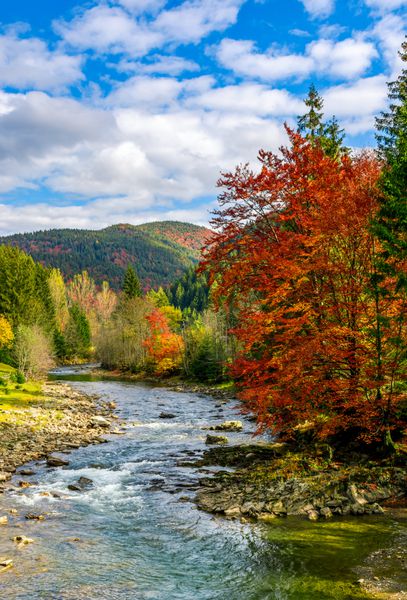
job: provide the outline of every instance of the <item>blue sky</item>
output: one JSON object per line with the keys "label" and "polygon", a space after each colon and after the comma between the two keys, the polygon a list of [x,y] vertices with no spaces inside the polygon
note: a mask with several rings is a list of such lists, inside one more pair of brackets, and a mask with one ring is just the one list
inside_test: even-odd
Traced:
{"label": "blue sky", "polygon": [[100,228],[116,222],[140,223],[153,220],[174,219],[206,224],[216,203],[216,183],[219,173],[245,161],[255,164],[258,148],[277,149],[285,140],[283,122],[294,123],[297,115],[303,112],[302,100],[313,81],[324,97],[326,118],[336,115],[347,132],[347,144],[356,149],[374,145],[374,117],[387,106],[387,81],[395,78],[401,67],[396,53],[406,32],[407,0],[107,0],[80,2],[69,0],[7,0],[0,5],[0,233],[7,233],[59,227]]}

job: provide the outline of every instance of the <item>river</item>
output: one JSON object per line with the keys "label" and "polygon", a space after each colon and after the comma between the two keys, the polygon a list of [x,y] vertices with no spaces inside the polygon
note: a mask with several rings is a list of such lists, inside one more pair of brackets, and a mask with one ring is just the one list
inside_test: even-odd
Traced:
{"label": "river", "polygon": [[[405,522],[387,517],[367,517],[316,523],[294,519],[278,520],[268,525],[226,520],[198,511],[191,501],[197,481],[209,472],[178,464],[199,457],[205,449],[205,426],[240,417],[235,401],[224,402],[201,394],[175,392],[164,388],[123,381],[99,381],[87,376],[75,377],[75,369],[58,371],[58,376],[73,379],[72,386],[117,404],[117,413],[123,421],[124,435],[108,435],[109,443],[77,449],[70,454],[68,467],[49,470],[43,461],[32,465],[36,474],[25,479],[34,483],[33,487],[9,492],[2,500],[2,509],[13,507],[22,515],[29,512],[46,514],[46,521],[16,520],[14,535],[25,535],[34,539],[34,543],[17,550],[14,569],[1,575],[0,597],[15,600],[307,600],[370,598],[358,591],[355,580],[369,570],[372,553],[382,552],[405,532]],[[253,425],[246,421],[243,433],[228,433],[231,443],[250,442]],[[82,476],[93,480],[93,488],[80,493],[67,489]],[[4,554],[7,541],[0,530],[0,553]],[[174,413],[174,419],[158,418],[161,412]],[[62,497],[43,496],[43,492],[58,492]]]}

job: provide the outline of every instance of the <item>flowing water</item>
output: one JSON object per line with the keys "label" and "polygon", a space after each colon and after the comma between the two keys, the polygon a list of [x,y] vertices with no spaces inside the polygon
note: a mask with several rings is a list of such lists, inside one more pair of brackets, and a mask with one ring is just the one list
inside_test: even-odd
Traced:
{"label": "flowing water", "polygon": [[[312,523],[296,519],[276,520],[270,525],[244,523],[217,518],[197,510],[191,499],[198,479],[209,473],[178,464],[200,456],[205,448],[205,426],[240,417],[235,402],[222,402],[202,394],[174,392],[164,388],[122,381],[92,381],[90,377],[82,376],[72,383],[76,388],[117,403],[117,413],[124,421],[125,436],[107,436],[111,443],[77,449],[70,454],[68,467],[48,470],[43,463],[33,464],[36,474],[27,480],[36,481],[32,487],[6,494],[2,501],[2,511],[13,506],[21,516],[28,512],[48,514],[45,521],[37,522],[16,518],[14,525],[0,530],[0,554],[15,557],[15,567],[0,577],[0,598],[15,600],[310,600],[368,598],[353,585],[358,576],[357,567],[368,568],[368,555],[375,551],[382,552],[406,531],[403,521],[380,517],[350,519],[325,523]],[[93,488],[81,493],[69,491],[68,486],[82,476],[93,479]],[[250,442],[251,423],[245,423],[244,433],[227,433],[231,443]],[[18,550],[9,540],[10,535],[23,535],[34,538],[34,543]],[[175,413],[175,419],[159,419],[161,411]],[[41,495],[42,492],[59,492],[61,499]],[[60,376],[76,378],[67,370],[58,372]]]}

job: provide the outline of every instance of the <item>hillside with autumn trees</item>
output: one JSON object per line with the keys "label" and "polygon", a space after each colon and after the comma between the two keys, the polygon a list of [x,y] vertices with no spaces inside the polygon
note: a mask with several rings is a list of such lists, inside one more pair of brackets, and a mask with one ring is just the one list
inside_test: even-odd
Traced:
{"label": "hillside with autumn trees", "polygon": [[128,263],[135,264],[144,289],[172,283],[198,261],[200,250],[212,233],[206,228],[187,223],[163,221],[136,226],[128,224],[114,225],[98,231],[73,229],[60,229],[13,235],[0,238],[0,244],[12,245],[21,249],[45,266],[59,269],[68,280],[76,274],[86,270],[99,286],[106,279],[114,289],[119,290]]}

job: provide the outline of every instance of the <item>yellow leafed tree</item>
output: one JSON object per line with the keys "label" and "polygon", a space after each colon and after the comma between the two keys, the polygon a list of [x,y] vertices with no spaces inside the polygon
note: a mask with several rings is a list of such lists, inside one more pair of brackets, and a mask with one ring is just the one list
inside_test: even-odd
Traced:
{"label": "yellow leafed tree", "polygon": [[9,347],[14,337],[13,331],[11,326],[8,320],[2,315],[0,315],[0,347]]}

